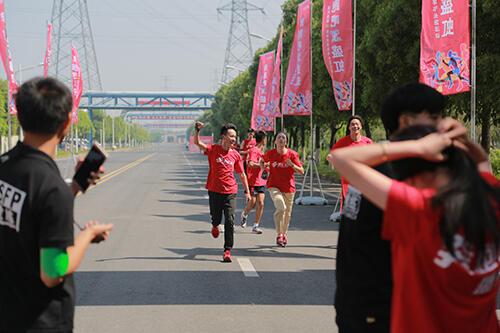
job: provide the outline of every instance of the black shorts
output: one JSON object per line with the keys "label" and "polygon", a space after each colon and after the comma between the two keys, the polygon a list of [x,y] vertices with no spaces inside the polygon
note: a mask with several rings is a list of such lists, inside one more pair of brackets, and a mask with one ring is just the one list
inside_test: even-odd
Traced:
{"label": "black shorts", "polygon": [[258,194],[265,194],[266,188],[266,186],[253,186],[251,189],[251,194],[255,196]]}

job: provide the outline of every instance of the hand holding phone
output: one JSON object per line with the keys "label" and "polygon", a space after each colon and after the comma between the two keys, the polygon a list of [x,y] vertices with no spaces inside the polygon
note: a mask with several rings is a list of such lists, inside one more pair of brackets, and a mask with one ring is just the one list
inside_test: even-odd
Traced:
{"label": "hand holding phone", "polygon": [[76,172],[73,178],[80,188],[82,192],[86,191],[90,184],[89,180],[92,172],[98,172],[99,168],[103,164],[107,157],[103,151],[96,145],[94,144],[82,163]]}

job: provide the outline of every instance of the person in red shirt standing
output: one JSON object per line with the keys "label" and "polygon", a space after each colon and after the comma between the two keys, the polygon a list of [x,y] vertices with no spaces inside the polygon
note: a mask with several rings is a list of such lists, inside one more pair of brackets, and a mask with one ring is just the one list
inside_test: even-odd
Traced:
{"label": "person in red shirt standing", "polygon": [[[349,117],[347,125],[350,134],[343,137],[336,142],[330,151],[334,151],[336,149],[352,146],[359,145],[371,144],[372,140],[368,137],[362,136],[361,132],[364,123],[362,117],[356,115]],[[343,204],[347,194],[349,184],[345,178],[341,176],[341,186],[342,190],[340,200],[340,211],[342,211]]]}
{"label": "person in red shirt standing", "polygon": [[245,173],[246,175],[247,171],[247,166],[248,154],[250,149],[256,146],[255,133],[254,129],[250,128],[249,128],[247,132],[247,138],[243,140],[240,151],[241,156],[242,156]]}
{"label": "person in red shirt standing", "polygon": [[[382,237],[391,241],[393,278],[394,282],[391,316],[391,333],[425,332],[430,333],[450,332],[459,333],[473,332],[498,333],[500,329],[496,315],[496,296],[499,288],[500,242],[500,182],[492,175],[488,157],[480,145],[467,140],[465,127],[440,128],[439,132],[430,125],[410,126],[398,132],[391,139],[395,142],[342,149],[333,152],[330,160],[346,179],[384,212]],[[393,161],[393,168],[400,181],[394,180],[370,167],[387,161]]]}
{"label": "person in red shirt standing", "polygon": [[224,125],[221,129],[221,143],[217,144],[207,145],[199,140],[199,132],[204,125],[202,122],[195,122],[195,128],[194,143],[207,155],[209,163],[209,171],[207,179],[206,187],[208,191],[210,212],[212,223],[211,235],[216,238],[220,235],[219,226],[222,220],[222,216],[224,213],[224,245],[223,262],[231,262],[231,250],[234,244],[234,219],[235,203],[238,187],[234,174],[235,170],[239,175],[245,190],[246,201],[251,199],[246,176],[244,172],[241,157],[237,151],[232,148],[236,140],[237,134],[235,125],[229,123]]}
{"label": "person in red shirt standing", "polygon": [[276,148],[268,151],[266,153],[261,161],[262,168],[267,164],[270,170],[267,185],[270,195],[275,207],[274,219],[277,235],[277,245],[283,247],[287,245],[287,233],[291,217],[294,196],[296,191],[294,173],[304,174],[304,170],[300,161],[298,153],[291,149],[287,148],[287,144],[288,140],[287,136],[284,132],[280,132],[276,136],[275,142]]}
{"label": "person in red shirt standing", "polygon": [[255,134],[255,138],[257,146],[253,147],[248,150],[247,168],[248,182],[252,196],[252,200],[247,203],[247,205],[241,214],[241,225],[244,229],[246,225],[249,212],[256,206],[255,218],[255,222],[252,229],[252,232],[258,234],[262,234],[262,230],[259,227],[264,207],[266,181],[263,177],[263,172],[265,169],[261,166],[260,161],[264,156],[263,151],[267,142],[266,133],[263,131],[257,131]]}

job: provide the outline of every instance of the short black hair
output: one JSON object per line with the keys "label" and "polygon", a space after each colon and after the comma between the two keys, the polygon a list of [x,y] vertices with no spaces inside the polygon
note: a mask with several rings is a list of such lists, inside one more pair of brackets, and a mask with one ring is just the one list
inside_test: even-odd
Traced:
{"label": "short black hair", "polygon": [[408,83],[394,90],[384,101],[381,111],[381,119],[388,134],[390,135],[399,129],[399,117],[404,114],[413,114],[415,115],[426,112],[432,115],[442,115],[447,103],[446,97],[431,87],[420,83]]}
{"label": "short black hair", "polygon": [[247,133],[253,133],[256,131],[252,128],[249,128],[247,131]]}
{"label": "short black hair", "polygon": [[266,132],[262,131],[261,132],[260,130],[255,133],[255,139],[257,144],[263,141],[266,137]]}
{"label": "short black hair", "polygon": [[28,132],[40,134],[56,134],[61,125],[67,120],[73,106],[72,95],[69,89],[63,83],[56,79],[51,77],[45,78],[37,77],[27,81],[21,85],[15,96],[15,102],[18,112],[17,116],[21,125],[22,129]]}
{"label": "short black hair", "polygon": [[220,131],[220,135],[226,135],[229,129],[233,129],[237,134],[237,129],[236,125],[235,125],[231,123],[227,123],[223,125]]}

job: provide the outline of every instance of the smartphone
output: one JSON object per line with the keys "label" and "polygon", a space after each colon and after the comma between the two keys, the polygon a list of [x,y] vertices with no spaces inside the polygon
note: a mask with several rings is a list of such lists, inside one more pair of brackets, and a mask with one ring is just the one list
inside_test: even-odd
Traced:
{"label": "smartphone", "polygon": [[104,162],[107,157],[105,153],[95,144],[91,148],[81,165],[75,174],[73,178],[79,186],[82,192],[86,191],[90,185],[88,181],[91,172],[96,172]]}

